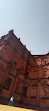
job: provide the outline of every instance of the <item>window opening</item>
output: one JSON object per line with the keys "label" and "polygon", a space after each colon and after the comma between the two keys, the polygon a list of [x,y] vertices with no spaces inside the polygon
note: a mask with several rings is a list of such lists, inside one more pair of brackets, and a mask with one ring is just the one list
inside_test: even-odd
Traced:
{"label": "window opening", "polygon": [[46,60],[45,63],[46,65]]}
{"label": "window opening", "polygon": [[46,90],[44,90],[44,95],[46,98]]}
{"label": "window opening", "polygon": [[25,87],[24,90],[24,94],[22,95],[26,96],[27,92],[27,87]]}
{"label": "window opening", "polygon": [[9,78],[8,77],[5,81],[4,86],[5,89],[9,89],[10,85],[12,80]]}

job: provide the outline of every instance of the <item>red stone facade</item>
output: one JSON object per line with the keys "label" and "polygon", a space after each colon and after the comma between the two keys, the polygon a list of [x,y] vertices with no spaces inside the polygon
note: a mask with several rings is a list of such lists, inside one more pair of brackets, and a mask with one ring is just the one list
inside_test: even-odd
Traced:
{"label": "red stone facade", "polygon": [[0,43],[0,103],[7,104],[8,104],[10,96],[14,96],[14,106],[16,106],[16,104],[22,104],[26,105],[24,104],[44,106],[49,106],[49,53],[45,55],[31,55],[31,53],[26,49],[26,45],[25,47],[21,42],[19,37],[19,40],[14,34],[12,29],[8,34],[2,37],[1,36]]}

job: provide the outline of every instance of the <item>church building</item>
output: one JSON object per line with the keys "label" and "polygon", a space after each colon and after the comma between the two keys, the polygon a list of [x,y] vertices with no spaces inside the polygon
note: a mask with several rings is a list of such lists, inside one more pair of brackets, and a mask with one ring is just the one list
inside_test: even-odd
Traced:
{"label": "church building", "polygon": [[14,106],[18,106],[20,105],[25,107],[26,104],[26,107],[29,106],[31,107],[32,105],[35,106],[49,106],[49,53],[48,53],[44,55],[32,55],[30,51],[27,50],[26,46],[22,44],[20,38],[17,38],[13,32],[13,30],[10,30],[7,35],[2,36],[0,40],[0,103],[2,104],[6,104],[8,105],[10,98],[12,95],[14,98]]}

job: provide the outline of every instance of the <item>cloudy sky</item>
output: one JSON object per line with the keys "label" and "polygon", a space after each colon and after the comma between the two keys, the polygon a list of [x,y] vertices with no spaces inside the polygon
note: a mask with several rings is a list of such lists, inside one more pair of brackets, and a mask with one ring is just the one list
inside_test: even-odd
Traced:
{"label": "cloudy sky", "polygon": [[14,31],[15,35],[19,38],[21,38],[21,42],[25,45],[26,45],[27,49],[30,50],[33,55],[36,54],[34,55],[39,54],[45,54],[49,52],[49,0],[0,0],[0,38],[2,35],[6,35],[7,34],[9,30],[14,29]]}

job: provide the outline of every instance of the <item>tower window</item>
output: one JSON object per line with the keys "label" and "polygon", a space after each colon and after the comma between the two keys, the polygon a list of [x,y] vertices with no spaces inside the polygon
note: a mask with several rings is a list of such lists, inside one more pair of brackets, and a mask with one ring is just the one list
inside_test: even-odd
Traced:
{"label": "tower window", "polygon": [[46,65],[46,60],[45,63]]}
{"label": "tower window", "polygon": [[46,90],[44,90],[44,95],[46,98]]}
{"label": "tower window", "polygon": [[4,88],[8,90],[10,86],[12,80],[9,78],[8,77],[5,81],[4,86]]}

